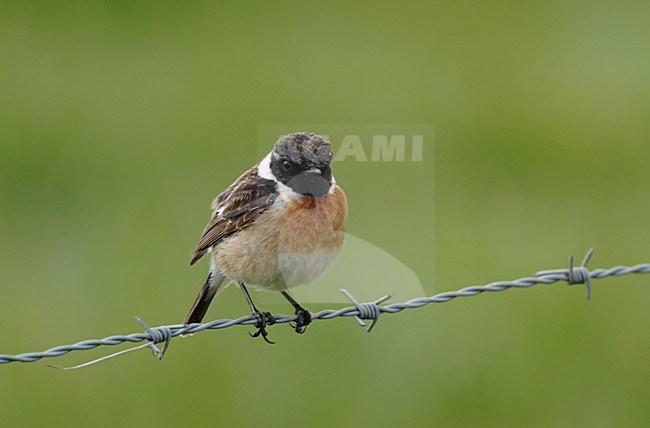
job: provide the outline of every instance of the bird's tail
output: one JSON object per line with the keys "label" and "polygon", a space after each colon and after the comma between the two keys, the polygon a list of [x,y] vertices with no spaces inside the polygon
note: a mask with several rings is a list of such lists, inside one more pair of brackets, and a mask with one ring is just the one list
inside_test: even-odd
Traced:
{"label": "bird's tail", "polygon": [[216,270],[211,270],[206,280],[190,310],[183,322],[184,325],[201,322],[206,313],[209,306],[212,300],[219,290],[221,289],[225,282],[225,278],[221,273]]}

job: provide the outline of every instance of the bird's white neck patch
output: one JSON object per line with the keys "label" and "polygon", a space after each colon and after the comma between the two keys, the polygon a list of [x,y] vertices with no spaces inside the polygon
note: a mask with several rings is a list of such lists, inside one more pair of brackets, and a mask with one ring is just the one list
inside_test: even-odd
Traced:
{"label": "bird's white neck patch", "polygon": [[275,177],[270,168],[270,164],[272,155],[272,151],[258,164],[258,175],[263,178],[277,182],[278,182],[277,178]]}
{"label": "bird's white neck patch", "polygon": [[333,173],[331,177],[332,183],[329,189],[328,193],[331,194],[334,192],[336,187],[337,187],[337,183],[333,175]]}

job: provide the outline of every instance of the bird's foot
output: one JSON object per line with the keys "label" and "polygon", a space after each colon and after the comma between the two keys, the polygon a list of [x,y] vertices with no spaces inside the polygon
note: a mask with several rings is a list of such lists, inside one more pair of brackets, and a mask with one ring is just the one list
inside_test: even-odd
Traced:
{"label": "bird's foot", "polygon": [[297,332],[295,333],[301,334],[306,331],[306,326],[310,324],[312,319],[311,320],[311,315],[309,311],[305,309],[300,306],[295,307],[295,314],[297,317],[296,323],[290,323],[291,327]]}
{"label": "bird's foot", "polygon": [[272,325],[276,322],[274,318],[270,312],[262,312],[257,310],[251,314],[257,319],[254,325],[258,329],[253,333],[249,333],[251,337],[256,337],[261,336],[266,342],[270,344],[276,343],[268,339],[268,333],[266,329],[266,325]]}

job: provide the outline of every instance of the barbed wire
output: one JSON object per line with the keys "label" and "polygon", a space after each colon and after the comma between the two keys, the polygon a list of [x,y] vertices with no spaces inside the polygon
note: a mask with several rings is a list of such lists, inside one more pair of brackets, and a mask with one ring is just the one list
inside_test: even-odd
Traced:
{"label": "barbed wire", "polygon": [[[312,320],[327,320],[339,317],[353,317],[360,325],[365,326],[364,320],[373,320],[366,330],[370,333],[382,313],[397,313],[403,310],[419,308],[432,303],[443,303],[459,297],[470,297],[486,292],[496,292],[514,288],[525,288],[540,284],[551,284],[563,281],[573,284],[587,284],[587,299],[591,297],[591,280],[612,276],[620,276],[636,273],[650,273],[650,263],[638,264],[634,266],[617,266],[607,269],[588,270],[586,266],[593,252],[593,247],[588,252],[580,266],[573,266],[573,255],[569,259],[569,268],[538,271],[535,276],[522,278],[510,281],[500,281],[482,285],[469,286],[456,291],[443,292],[432,296],[415,298],[403,303],[397,303],[381,306],[392,295],[387,295],[372,302],[360,303],[345,289],[340,290],[354,305],[338,309],[327,309],[311,314]],[[88,350],[102,346],[146,342],[140,346],[122,351],[73,368],[80,368],[109,357],[149,346],[157,358],[162,359],[173,337],[205,331],[222,329],[237,325],[254,325],[257,320],[254,316],[248,315],[233,319],[221,319],[203,323],[167,325],[156,327],[148,327],[139,317],[135,319],[144,327],[144,332],[125,335],[114,335],[99,339],[84,340],[71,345],[57,346],[41,352],[31,352],[14,355],[0,354],[0,364],[15,362],[31,363],[44,358],[58,357],[73,351]],[[276,325],[296,321],[297,315],[274,315]],[[162,350],[155,345],[164,343]]]}

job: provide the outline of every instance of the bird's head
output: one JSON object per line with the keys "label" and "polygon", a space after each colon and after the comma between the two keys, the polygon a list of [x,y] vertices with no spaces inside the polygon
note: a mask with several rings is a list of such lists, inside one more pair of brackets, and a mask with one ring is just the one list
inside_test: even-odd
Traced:
{"label": "bird's head", "polygon": [[324,139],[316,134],[304,132],[298,132],[281,137],[276,143],[270,157],[270,170],[276,179],[296,192],[304,195],[317,196],[325,195],[330,191],[333,181],[330,165],[333,156],[330,144]]}

